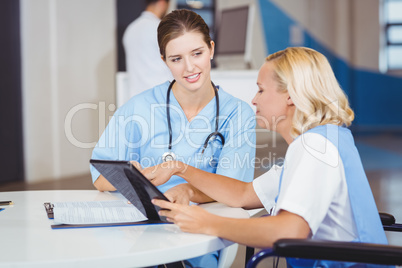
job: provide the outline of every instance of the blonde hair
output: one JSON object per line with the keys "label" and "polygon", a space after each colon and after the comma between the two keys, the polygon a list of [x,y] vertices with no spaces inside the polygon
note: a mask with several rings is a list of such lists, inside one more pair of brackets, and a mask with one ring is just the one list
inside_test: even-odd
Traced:
{"label": "blonde hair", "polygon": [[292,122],[291,134],[294,138],[308,130],[320,125],[331,124],[349,126],[354,118],[354,113],[350,107],[347,97],[339,85],[328,61],[322,54],[310,48],[298,47],[291,47],[270,55],[265,60],[274,64],[274,78],[279,83],[278,90],[285,93],[288,92],[296,108]]}

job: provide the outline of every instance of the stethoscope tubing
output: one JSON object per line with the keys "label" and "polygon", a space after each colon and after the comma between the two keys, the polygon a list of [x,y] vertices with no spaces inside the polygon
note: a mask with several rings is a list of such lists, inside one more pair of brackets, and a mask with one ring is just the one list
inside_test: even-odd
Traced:
{"label": "stethoscope tubing", "polygon": [[[222,142],[222,147],[225,143],[225,139],[223,135],[218,131],[219,125],[219,95],[216,88],[215,84],[211,81],[211,83],[213,87],[215,95],[216,108],[215,125],[215,131],[209,134],[205,141],[203,146],[202,153],[202,155],[207,147],[209,141],[212,137],[217,136],[221,138]],[[166,108],[167,119],[169,136],[169,143],[168,147],[169,153],[165,153],[164,155],[169,155],[174,158],[174,154],[172,152],[171,154],[172,144],[172,130],[170,114],[170,94],[173,84],[177,81],[173,80],[170,84],[167,91]],[[164,161],[166,161],[165,158]]]}

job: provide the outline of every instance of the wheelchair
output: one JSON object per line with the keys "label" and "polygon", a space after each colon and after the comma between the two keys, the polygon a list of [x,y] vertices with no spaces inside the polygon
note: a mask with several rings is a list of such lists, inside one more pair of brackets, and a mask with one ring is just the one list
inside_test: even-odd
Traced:
{"label": "wheelchair", "polygon": [[[276,256],[281,257],[307,259],[360,263],[384,265],[402,265],[402,247],[398,246],[374,244],[368,243],[345,242],[333,241],[322,241],[307,239],[280,239],[274,243],[272,248],[264,249],[252,256],[254,252],[254,248],[250,247],[246,247],[246,268],[255,268],[263,259]],[[379,212],[384,231],[393,231],[402,232],[402,224],[396,223],[393,215]]]}

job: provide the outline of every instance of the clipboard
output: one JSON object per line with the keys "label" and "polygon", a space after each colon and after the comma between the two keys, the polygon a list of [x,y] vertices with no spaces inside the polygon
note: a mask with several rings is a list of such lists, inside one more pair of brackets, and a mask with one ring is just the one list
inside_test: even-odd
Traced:
{"label": "clipboard", "polygon": [[[97,227],[122,226],[148,224],[158,224],[169,223],[164,216],[159,216],[158,211],[159,213],[160,208],[152,204],[151,200],[155,198],[170,202],[165,196],[128,161],[99,160],[91,159],[90,162],[120,193],[149,219],[145,221],[116,223],[88,224],[61,224],[51,225],[52,229],[74,228]],[[54,207],[52,203],[46,202],[44,205],[48,218],[53,220],[54,216],[53,209]]]}
{"label": "clipboard", "polygon": [[[165,223],[160,220],[149,220],[149,219],[145,221],[125,222],[101,223],[71,224],[57,224],[51,225],[52,230],[53,229],[57,229],[76,228],[82,228],[103,227],[124,226],[136,225],[153,224],[158,224]],[[44,205],[47,215],[49,219],[54,219],[54,215],[53,211],[54,205],[49,202],[45,202]]]}

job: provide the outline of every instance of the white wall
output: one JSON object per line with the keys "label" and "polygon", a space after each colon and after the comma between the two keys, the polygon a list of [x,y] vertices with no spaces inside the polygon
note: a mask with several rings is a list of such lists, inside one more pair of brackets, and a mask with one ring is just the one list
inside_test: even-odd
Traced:
{"label": "white wall", "polygon": [[[291,17],[297,21],[315,38],[341,58],[347,61],[355,67],[370,70],[378,71],[379,67],[380,34],[379,7],[381,0],[293,0],[271,0]],[[217,10],[231,6],[242,5],[252,3],[256,3],[258,7],[258,1],[250,0],[217,0]],[[260,45],[260,40],[255,39],[254,42],[259,50]],[[259,31],[260,23],[256,24],[256,30]]]}
{"label": "white wall", "polygon": [[[99,137],[99,129],[103,128],[108,116],[112,114],[108,109],[108,105],[115,102],[114,76],[116,72],[116,50],[115,37],[116,33],[115,0],[21,0],[21,17],[23,108],[24,148],[26,181],[33,182],[53,178],[59,178],[88,173],[89,160],[93,144]],[[104,103],[106,113],[98,107]],[[70,121],[65,128],[65,122],[70,116]]]}
{"label": "white wall", "polygon": [[379,67],[380,33],[379,10],[380,0],[296,0],[271,0],[276,4],[294,19],[298,21],[316,39],[329,48],[341,58],[346,60],[355,67],[370,70],[378,71]]}
{"label": "white wall", "polygon": [[352,7],[352,18],[353,32],[352,36],[353,52],[353,63],[355,67],[360,68],[379,71],[380,31],[379,10],[380,0],[354,0]]}
{"label": "white wall", "polygon": [[[115,74],[117,70],[115,0],[21,0],[21,29],[22,41],[24,146],[26,181],[31,182],[54,178],[59,178],[88,173],[88,161],[93,147],[114,109],[110,104],[115,104]],[[379,22],[379,0],[272,0],[313,35],[317,39],[355,67],[372,70],[378,70],[380,29]],[[256,17],[256,33],[254,41],[254,58],[261,61],[254,64],[258,70],[266,54],[260,18]],[[258,0],[217,0],[217,11],[226,7],[254,3],[258,9]],[[171,5],[175,6],[176,0],[171,0]]]}

